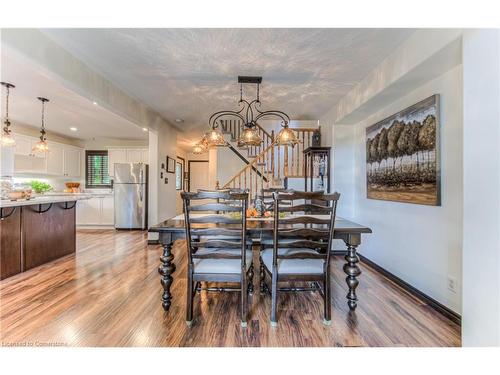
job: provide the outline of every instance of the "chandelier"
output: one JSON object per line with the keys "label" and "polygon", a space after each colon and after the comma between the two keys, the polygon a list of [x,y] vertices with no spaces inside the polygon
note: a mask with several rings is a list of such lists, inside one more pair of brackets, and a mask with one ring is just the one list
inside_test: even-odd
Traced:
{"label": "chandelier", "polygon": [[15,87],[14,85],[6,82],[0,82],[1,85],[6,87],[6,106],[4,126],[1,137],[1,145],[6,147],[10,147],[15,146],[16,143],[10,128],[11,124],[9,118],[9,99],[10,89]]}
{"label": "chandelier", "polygon": [[[284,112],[276,110],[271,110],[263,111],[260,109],[261,105],[260,96],[260,85],[262,81],[262,77],[248,76],[238,76],[238,82],[240,85],[240,97],[238,103],[240,109],[235,111],[229,110],[218,111],[211,115],[209,119],[209,125],[211,130],[205,134],[204,138],[208,147],[228,145],[223,136],[223,134],[219,128],[221,118],[226,117],[234,117],[243,122],[244,128],[237,142],[239,146],[259,146],[263,141],[259,133],[257,121],[264,118],[269,118],[273,117],[281,120],[281,125],[283,128],[277,136],[276,145],[294,146],[298,141],[293,131],[287,127],[290,121],[289,116]],[[257,85],[256,98],[250,101],[243,98],[243,84],[253,84]],[[200,145],[199,142],[195,147]],[[199,146],[197,149],[199,153]]]}

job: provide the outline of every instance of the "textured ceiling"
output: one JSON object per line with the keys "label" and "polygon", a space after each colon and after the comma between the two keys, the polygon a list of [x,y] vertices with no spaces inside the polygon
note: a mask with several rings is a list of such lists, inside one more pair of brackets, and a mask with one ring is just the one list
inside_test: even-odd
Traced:
{"label": "textured ceiling", "polygon": [[[147,135],[140,127],[105,109],[95,105],[90,101],[68,89],[55,79],[41,70],[39,66],[19,58],[13,54],[9,54],[9,49],[3,48],[1,58],[1,80],[13,83],[16,87],[11,90],[9,115],[12,121],[36,127],[40,127],[41,103],[36,98],[40,96],[48,98],[50,102],[46,104],[46,121],[47,131],[74,138],[85,140],[102,137],[124,139],[147,139]],[[2,86],[1,104],[5,103],[5,91]],[[77,132],[70,131],[70,127],[78,128]]]}
{"label": "textured ceiling", "polygon": [[[236,79],[237,75],[262,75],[261,98],[263,109],[279,109],[288,112],[293,119],[318,119],[336,104],[338,100],[360,81],[397,46],[412,33],[412,29],[43,29],[44,33],[129,94],[152,108],[173,124],[176,118],[184,119],[183,127],[187,130],[206,126],[209,115],[216,110],[236,108],[239,89]],[[254,88],[250,86],[247,90],[248,96],[255,96]]]}

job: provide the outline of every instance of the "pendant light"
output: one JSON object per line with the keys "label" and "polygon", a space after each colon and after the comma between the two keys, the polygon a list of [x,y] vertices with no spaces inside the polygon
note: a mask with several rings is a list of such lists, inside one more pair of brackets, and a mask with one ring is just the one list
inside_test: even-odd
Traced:
{"label": "pendant light", "polygon": [[38,98],[42,103],[42,113],[41,120],[40,139],[34,146],[32,150],[33,153],[45,153],[49,151],[49,149],[46,138],[45,124],[44,121],[45,107],[45,103],[49,101],[48,99],[42,97],[38,97]]}
{"label": "pendant light", "polygon": [[256,125],[246,125],[242,133],[238,142],[239,145],[248,146],[258,146],[263,142],[262,138],[259,133],[258,129]]}
{"label": "pendant light", "polygon": [[14,85],[6,82],[0,82],[1,85],[6,87],[6,108],[4,126],[1,137],[1,145],[4,147],[13,147],[16,143],[14,138],[11,132],[10,126],[11,124],[9,120],[9,99],[10,89],[15,87]]}
{"label": "pendant light", "polygon": [[204,138],[209,147],[226,146],[227,142],[225,141],[223,133],[219,130],[219,125],[218,123],[214,123],[211,130],[205,134]]}
{"label": "pendant light", "polygon": [[288,123],[284,122],[283,126],[282,124],[283,129],[278,133],[276,140],[276,144],[279,146],[289,146],[293,147],[297,144],[299,143],[299,142],[294,131],[288,127]]}
{"label": "pendant light", "polygon": [[202,144],[198,143],[193,146],[192,154],[202,154],[206,152],[207,150]]}

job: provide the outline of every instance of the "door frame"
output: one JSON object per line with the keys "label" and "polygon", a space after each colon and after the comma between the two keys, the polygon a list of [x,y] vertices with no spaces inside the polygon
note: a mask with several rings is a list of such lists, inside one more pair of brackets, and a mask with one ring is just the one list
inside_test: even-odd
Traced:
{"label": "door frame", "polygon": [[206,160],[189,160],[188,163],[188,186],[187,190],[188,192],[190,191],[191,179],[191,163],[200,163],[202,162],[207,163],[210,161]]}

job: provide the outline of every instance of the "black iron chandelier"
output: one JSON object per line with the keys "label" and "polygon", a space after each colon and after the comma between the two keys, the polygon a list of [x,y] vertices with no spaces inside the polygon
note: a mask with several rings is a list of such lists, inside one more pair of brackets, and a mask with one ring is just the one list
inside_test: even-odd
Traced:
{"label": "black iron chandelier", "polygon": [[[262,77],[248,76],[238,76],[238,82],[240,85],[240,98],[238,102],[240,109],[236,111],[226,110],[216,112],[210,116],[209,121],[210,131],[194,146],[194,152],[201,153],[209,147],[216,146],[223,146],[227,144],[219,127],[221,118],[234,117],[242,121],[244,125],[238,144],[244,146],[259,146],[263,141],[259,133],[257,125],[257,121],[266,117],[272,117],[280,119],[282,128],[275,141],[277,145],[289,145],[293,147],[298,141],[293,130],[289,129],[290,118],[285,112],[276,110],[261,111],[260,90],[260,85],[262,81]],[[256,98],[250,101],[243,98],[243,84],[257,84]]]}

